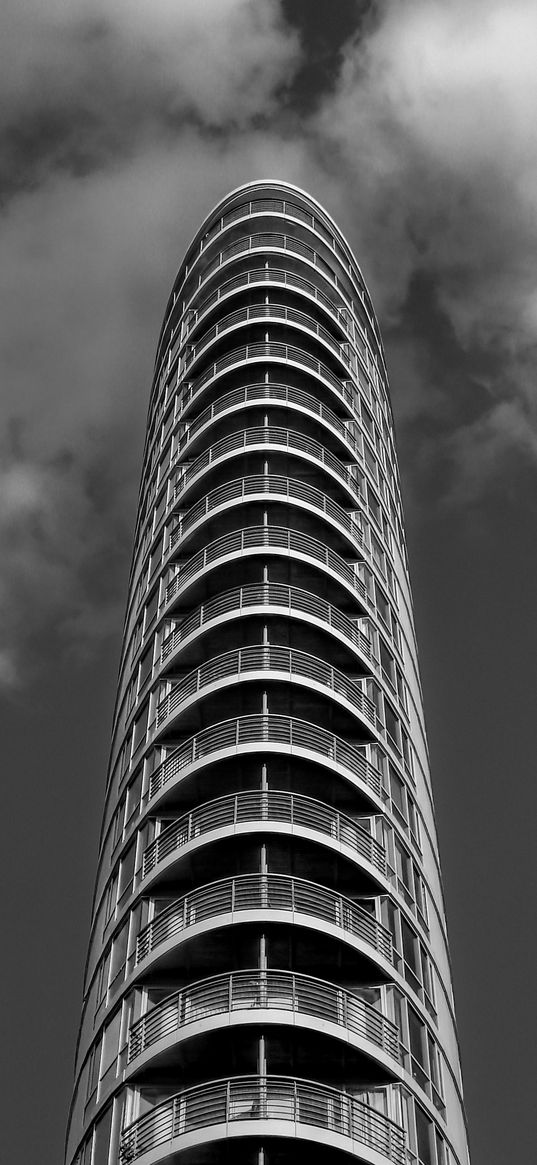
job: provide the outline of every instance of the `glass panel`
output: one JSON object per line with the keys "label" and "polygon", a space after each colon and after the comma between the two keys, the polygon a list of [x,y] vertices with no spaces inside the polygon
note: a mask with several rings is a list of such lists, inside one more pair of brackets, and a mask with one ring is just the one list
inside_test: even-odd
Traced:
{"label": "glass panel", "polygon": [[94,1150],[92,1165],[108,1165],[110,1149],[110,1138],[112,1119],[112,1105],[110,1105],[103,1116],[98,1122],[95,1129]]}
{"label": "glass panel", "polygon": [[433,1165],[432,1133],[433,1127],[432,1123],[425,1113],[419,1105],[415,1105],[415,1116],[418,1156],[423,1165]]}

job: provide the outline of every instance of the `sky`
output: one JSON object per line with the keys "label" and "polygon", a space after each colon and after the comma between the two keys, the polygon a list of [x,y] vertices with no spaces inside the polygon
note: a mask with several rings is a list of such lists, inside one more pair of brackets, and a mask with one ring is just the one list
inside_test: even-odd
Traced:
{"label": "sky", "polygon": [[537,8],[531,0],[174,0],[4,0],[0,24],[0,697],[5,771],[3,1021],[2,1143],[10,1165],[60,1165],[69,1099],[113,702],[152,363],[163,309],[181,257],[202,218],[227,191],[245,181],[271,176],[299,184],[325,205],[353,246],[373,296],[385,341],[396,421],[445,888],[473,1165],[531,1159],[534,1148],[534,888],[536,627],[537,339]]}

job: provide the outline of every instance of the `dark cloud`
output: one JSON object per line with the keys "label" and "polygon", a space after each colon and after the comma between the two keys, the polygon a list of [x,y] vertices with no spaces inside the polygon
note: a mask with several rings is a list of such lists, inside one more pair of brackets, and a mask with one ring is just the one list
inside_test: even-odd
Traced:
{"label": "dark cloud", "polygon": [[[453,331],[453,360],[461,349],[468,355],[469,368],[488,354],[487,384],[490,405],[480,420],[468,426],[466,406],[461,410],[458,433],[448,435],[451,447],[460,441],[455,462],[463,464],[470,451],[473,458],[471,497],[475,496],[482,466],[486,476],[500,446],[534,457],[536,445],[534,366],[537,341],[537,235],[534,227],[537,196],[536,72],[537,12],[531,0],[475,0],[471,5],[459,0],[411,0],[403,6],[389,0],[380,6],[377,23],[367,36],[357,35],[347,43],[341,73],[331,97],[326,99],[318,116],[318,132],[332,147],[332,164],[347,176],[340,195],[341,213],[370,277],[382,315],[397,326],[417,278],[427,278],[437,305]],[[423,412],[430,411],[429,386],[422,385]],[[436,379],[444,380],[440,364]]]}
{"label": "dark cloud", "polygon": [[[9,0],[5,9],[0,78],[4,208],[0,221],[0,264],[4,301],[0,330],[5,425],[19,423],[24,434],[24,454],[6,460],[2,473],[11,512],[0,520],[4,583],[4,676],[22,678],[30,641],[37,645],[39,619],[58,625],[58,643],[71,652],[74,639],[99,641],[86,630],[109,619],[94,579],[109,545],[123,545],[131,525],[152,356],[163,303],[181,255],[204,212],[230,187],[264,173],[298,182],[316,194],[345,228],[375,293],[394,369],[394,397],[404,446],[412,444],[410,491],[453,504],[478,501],[496,471],[514,457],[536,461],[535,393],[531,369],[537,335],[536,244],[534,217],[537,146],[532,113],[536,87],[532,45],[537,44],[536,9],[526,0],[464,3],[417,0],[355,6],[355,34],[348,39],[349,5],[327,39],[329,85],[297,108],[292,99],[293,78],[307,78],[309,42],[319,47],[318,28],[287,5],[262,0],[161,0],[149,10],[132,1]],[[113,447],[114,503],[98,514],[87,484],[101,472]],[[22,593],[27,603],[40,555],[53,584],[40,590],[32,634],[24,635]],[[85,527],[84,540],[73,532],[67,557],[61,550],[60,528]],[[444,472],[430,491],[431,466],[442,462]],[[115,612],[118,590],[110,589],[110,610]]]}
{"label": "dark cloud", "polygon": [[255,117],[269,119],[279,94],[291,83],[298,60],[298,38],[281,18],[278,5],[257,0],[208,0],[156,1],[149,12],[130,0],[117,0],[112,6],[101,0],[56,0],[43,5],[34,0],[8,1],[4,15],[0,68],[0,139],[3,148],[0,170],[0,196],[4,201],[18,190],[41,182],[52,169],[82,176],[149,147],[162,139],[173,141],[184,125],[192,124],[216,130],[241,130]]}

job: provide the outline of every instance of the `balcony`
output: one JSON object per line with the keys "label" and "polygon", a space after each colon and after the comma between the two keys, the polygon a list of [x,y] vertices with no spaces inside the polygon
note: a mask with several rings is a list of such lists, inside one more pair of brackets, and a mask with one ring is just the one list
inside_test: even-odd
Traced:
{"label": "balcony", "polygon": [[264,284],[282,286],[304,294],[321,306],[335,322],[338,327],[350,336],[352,334],[350,309],[341,301],[340,297],[329,296],[322,292],[315,284],[291,271],[275,268],[262,267],[244,272],[225,281],[204,299],[198,299],[197,307],[186,319],[186,334],[190,335],[193,330],[200,325],[216,304],[226,299],[231,295],[247,288]]}
{"label": "balcony", "polygon": [[325,933],[328,925],[345,940],[349,937],[393,967],[394,956],[391,933],[363,907],[342,895],[318,884],[286,875],[272,874],[247,874],[210,883],[195,890],[170,903],[160,914],[142,929],[137,937],[134,958],[135,967],[170,940],[176,940],[187,931],[216,919],[220,926],[238,922],[242,914],[244,920],[286,921],[308,926],[306,919],[313,919],[324,924],[319,933]]}
{"label": "balcony", "polygon": [[359,389],[353,384],[351,388],[325,364],[300,347],[276,341],[269,341],[248,344],[227,353],[209,365],[191,384],[188,395],[181,399],[181,406],[185,414],[191,403],[208,384],[226,371],[243,366],[249,366],[260,361],[272,361],[294,367],[303,372],[312,373],[327,386],[331,394],[335,393],[339,401],[346,405],[351,416],[356,413],[356,400]]}
{"label": "balcony", "polygon": [[141,877],[145,878],[172,855],[178,855],[185,846],[208,834],[232,830],[234,837],[241,826],[249,825],[264,829],[271,825],[286,826],[299,831],[311,831],[327,838],[337,849],[346,850],[370,863],[383,877],[387,876],[387,858],[383,848],[371,834],[367,817],[363,823],[339,812],[330,806],[312,798],[283,791],[270,790],[237,793],[221,797],[198,807],[167,826],[144,851],[142,856]]}
{"label": "balcony", "polygon": [[186,585],[210,567],[228,561],[233,561],[241,554],[258,554],[270,550],[277,553],[289,554],[323,568],[334,584],[334,575],[369,610],[373,609],[373,602],[360,577],[348,562],[318,539],[285,527],[269,525],[265,526],[249,526],[229,533],[207,544],[179,567],[178,572],[165,589],[164,606],[170,604],[177,595],[183,591]]}
{"label": "balcony", "polygon": [[[352,455],[357,454],[363,460],[359,444],[356,438],[357,422],[345,424],[334,412],[309,393],[297,388],[272,381],[255,383],[238,387],[221,396],[197,415],[187,427],[180,439],[178,448],[180,454],[195,436],[218,417],[227,412],[242,410],[244,406],[271,403],[282,406],[292,405],[303,412],[311,414],[334,430],[343,443],[349,446]],[[186,388],[181,395],[179,407],[183,398],[190,399],[190,389]],[[375,475],[375,481],[378,476],[378,471]]]}
{"label": "balcony", "polygon": [[324,1143],[363,1160],[376,1162],[383,1158],[394,1165],[405,1165],[405,1135],[402,1128],[368,1105],[346,1093],[311,1082],[282,1076],[249,1076],[211,1082],[182,1091],[157,1106],[125,1130],[120,1143],[120,1165],[137,1161],[151,1152],[150,1162],[156,1162],[191,1146],[235,1136],[276,1136]]}
{"label": "balcony", "polygon": [[[366,545],[361,525],[354,517],[329,497],[316,488],[305,484],[299,480],[279,475],[257,474],[227,482],[211,491],[186,511],[178,520],[170,535],[170,548],[174,547],[187,533],[191,532],[207,518],[218,514],[236,504],[258,500],[264,501],[268,498],[284,500],[286,504],[293,503],[326,520],[341,533],[342,537],[349,542],[351,550],[364,549]],[[174,505],[180,492],[179,488],[172,499]]]}
{"label": "balcony", "polygon": [[261,450],[265,452],[267,444],[286,454],[296,454],[316,463],[341,483],[349,495],[351,504],[359,497],[365,505],[366,500],[361,493],[356,471],[352,472],[337,458],[316,441],[297,431],[271,426],[259,426],[238,431],[222,438],[203,452],[198,458],[179,473],[174,487],[174,500],[177,500],[206,469],[244,451]]}
{"label": "balcony", "polygon": [[259,673],[272,672],[271,679],[288,682],[306,681],[308,688],[320,691],[326,690],[342,700],[350,711],[358,714],[376,733],[384,730],[373,702],[364,693],[358,683],[351,680],[344,673],[314,656],[302,651],[274,645],[253,645],[224,653],[208,661],[192,671],[172,687],[171,691],[158,703],[156,711],[156,726],[158,731],[176,713],[180,713],[188,700],[205,694],[228,679],[238,683],[245,677],[256,678]]}
{"label": "balcony", "polygon": [[224,1016],[227,1023],[244,1011],[246,1021],[260,1022],[260,1017],[252,1016],[252,1011],[273,1011],[273,1022],[282,1022],[281,1012],[294,1016],[310,1017],[341,1028],[341,1037],[346,1038],[348,1032],[400,1064],[401,1052],[398,1028],[378,1010],[355,994],[322,980],[286,971],[252,969],[213,977],[191,985],[169,996],[140,1018],[129,1031],[127,1061],[130,1066],[146,1052],[165,1041],[167,1047],[172,1039],[188,1030],[193,1024]]}
{"label": "balcony", "polygon": [[327,329],[314,321],[310,315],[294,308],[276,304],[265,303],[239,308],[225,316],[204,333],[196,344],[191,346],[182,368],[182,375],[187,375],[192,366],[207,350],[217,338],[244,324],[260,321],[280,322],[306,332],[326,345],[342,365],[344,373],[352,370],[353,364],[347,345],[340,344]]}
{"label": "balcony", "polygon": [[147,795],[150,802],[169,784],[201,765],[214,763],[220,758],[262,749],[300,755],[328,765],[331,771],[338,770],[353,783],[357,781],[364,791],[371,793],[381,804],[386,797],[380,773],[366,760],[361,751],[333,733],[306,721],[278,715],[254,715],[234,718],[215,724],[184,741],[151,775]]}
{"label": "balcony", "polygon": [[266,583],[238,587],[225,592],[199,607],[185,618],[163,641],[161,652],[161,665],[169,663],[177,651],[199,631],[206,630],[228,617],[238,617],[244,614],[265,613],[267,608],[300,618],[305,617],[324,629],[330,629],[346,640],[372,668],[378,671],[380,664],[373,652],[371,641],[359,628],[356,623],[338,609],[315,594],[298,588],[276,583]]}

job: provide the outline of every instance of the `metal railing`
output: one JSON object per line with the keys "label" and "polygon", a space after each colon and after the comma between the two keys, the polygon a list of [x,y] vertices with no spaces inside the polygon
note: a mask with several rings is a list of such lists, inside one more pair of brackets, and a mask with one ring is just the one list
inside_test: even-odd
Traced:
{"label": "metal railing", "polygon": [[287,971],[253,969],[215,976],[193,984],[168,996],[134,1023],[129,1032],[127,1058],[129,1064],[160,1040],[167,1038],[191,1024],[210,1017],[244,1010],[271,1009],[310,1016],[332,1023],[368,1041],[399,1062],[401,1051],[397,1026],[374,1007],[360,997],[331,983],[308,976]]}
{"label": "metal railing", "polygon": [[[190,422],[186,422],[186,430],[180,438],[178,447],[181,452],[185,446],[202,427],[227,410],[244,403],[269,400],[287,405],[291,403],[312,413],[330,425],[351,448],[353,452],[360,451],[357,438],[362,433],[357,422],[343,422],[329,407],[324,405],[313,395],[295,387],[273,382],[259,382],[252,384],[238,387],[223,395],[202,411]],[[179,407],[184,396],[190,400],[190,388],[186,388],[181,396],[179,403]],[[353,394],[346,390],[349,404]]]}
{"label": "metal railing", "polygon": [[[314,373],[330,385],[344,401],[345,393],[342,381],[324,363],[297,346],[275,341],[267,341],[244,345],[226,354],[210,364],[192,383],[188,401],[185,400],[184,407],[204,388],[206,384],[221,373],[234,366],[249,364],[255,360],[265,359],[291,362]],[[355,399],[359,389],[355,389],[353,399]]]}
{"label": "metal railing", "polygon": [[297,914],[305,915],[329,924],[360,940],[393,965],[393,946],[390,932],[366,909],[350,899],[326,887],[306,880],[278,874],[248,874],[220,880],[200,887],[172,902],[141,930],[136,940],[134,962],[136,966],[163,943],[178,936],[191,927],[210,919],[243,912],[267,910],[292,915],[294,921]]}
{"label": "metal railing", "polygon": [[[170,536],[170,547],[174,546],[181,537],[195,524],[220,507],[242,498],[273,496],[291,499],[321,513],[341,527],[361,548],[364,544],[364,536],[362,528],[358,521],[341,506],[315,487],[304,484],[299,480],[280,475],[259,474],[236,479],[217,487],[204,496],[180,517]],[[175,504],[181,491],[177,489],[174,493],[171,505]]]}
{"label": "metal railing", "polygon": [[[171,1143],[185,1134],[213,1126],[221,1126],[222,1136],[233,1135],[233,1122],[272,1121],[289,1125],[289,1135],[295,1138],[301,1135],[301,1126],[325,1129],[348,1140],[350,1151],[358,1156],[364,1146],[383,1156],[394,1165],[404,1165],[406,1154],[404,1129],[359,1099],[349,1094],[317,1083],[284,1076],[247,1076],[209,1082],[181,1091],[158,1105],[125,1129],[121,1139],[119,1154],[122,1165],[132,1162],[154,1149]],[[286,1135],[282,1128],[278,1135]]]}
{"label": "metal railing", "polygon": [[216,323],[201,336],[195,345],[191,345],[190,349],[185,358],[182,374],[186,375],[191,366],[219,336],[244,323],[268,319],[280,321],[300,327],[324,342],[347,368],[353,368],[349,345],[339,343],[328,329],[317,323],[305,312],[278,304],[253,304],[229,313]]}
{"label": "metal railing", "polygon": [[[320,269],[334,287],[339,287],[341,282],[326,259],[313,247],[300,240],[296,236],[274,231],[267,231],[253,233],[234,240],[219,251],[209,263],[204,266],[199,286],[206,282],[208,278],[228,261],[236,256],[252,250],[271,250],[286,251],[294,255],[298,255]],[[185,277],[191,270],[200,257],[204,248],[200,248],[199,252],[185,273]]]}
{"label": "metal railing", "polygon": [[190,767],[223,751],[252,747],[260,750],[265,745],[281,746],[286,752],[303,751],[343,768],[384,802],[387,798],[380,772],[370,764],[360,750],[333,733],[306,721],[285,716],[267,714],[236,717],[211,726],[182,742],[150,775],[147,796],[149,801],[169,783]]}
{"label": "metal railing", "polygon": [[324,803],[309,797],[284,791],[268,790],[256,790],[227,795],[198,806],[169,825],[147,846],[142,855],[141,876],[145,877],[170,855],[178,852],[191,841],[213,831],[246,823],[278,822],[309,829],[328,837],[331,841],[348,848],[368,861],[383,875],[387,875],[387,857],[384,849],[372,834],[370,818],[355,820]]}
{"label": "metal railing", "polygon": [[360,681],[352,681],[341,671],[317,657],[303,651],[276,645],[266,645],[260,644],[229,651],[208,660],[182,678],[156,706],[156,723],[158,728],[189,698],[212,684],[231,677],[239,678],[251,672],[268,671],[284,674],[285,679],[296,677],[319,684],[337,695],[342,697],[358,711],[375,730],[382,729],[382,724],[373,701],[368,698],[360,686]]}
{"label": "metal railing", "polygon": [[166,587],[164,604],[169,603],[187,582],[207,566],[215,564],[220,560],[250,550],[276,549],[301,555],[325,567],[348,585],[369,608],[373,610],[373,603],[362,580],[353,568],[342,557],[319,540],[306,534],[297,532],[285,527],[267,525],[246,527],[229,533],[209,543],[181,565],[177,573]]}
{"label": "metal railing", "polygon": [[272,445],[282,448],[287,452],[297,452],[313,458],[335,474],[355,497],[360,497],[365,505],[366,500],[361,490],[356,474],[318,442],[297,431],[279,427],[266,425],[240,430],[223,437],[208,448],[180,472],[175,482],[174,499],[176,500],[194,478],[209,466],[230,454],[239,450]]}
{"label": "metal railing", "polygon": [[360,629],[355,622],[337,608],[314,593],[299,588],[277,583],[263,583],[244,586],[228,590],[205,603],[189,614],[163,641],[161,651],[161,663],[164,664],[186,639],[202,627],[232,612],[240,613],[258,607],[275,607],[284,609],[289,613],[305,614],[313,617],[341,634],[378,670],[379,662],[374,654],[372,642]]}
{"label": "metal railing", "polygon": [[292,272],[277,268],[267,268],[263,267],[244,272],[223,282],[215,291],[198,301],[196,309],[191,311],[190,317],[186,321],[186,334],[188,335],[192,330],[215,305],[230,294],[243,288],[263,284],[279,284],[306,294],[320,304],[342,329],[350,333],[351,310],[343,301],[337,302],[318,288],[310,281]]}

